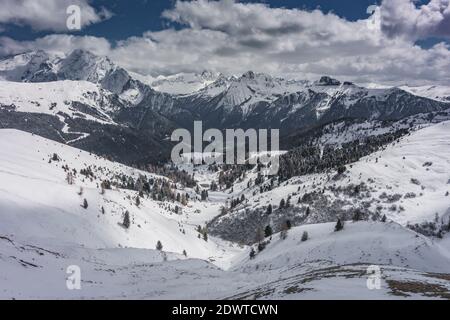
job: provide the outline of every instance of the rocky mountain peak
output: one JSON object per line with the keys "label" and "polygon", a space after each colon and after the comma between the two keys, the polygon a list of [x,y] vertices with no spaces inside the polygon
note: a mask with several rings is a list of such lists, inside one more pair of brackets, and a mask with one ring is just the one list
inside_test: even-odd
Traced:
{"label": "rocky mountain peak", "polygon": [[339,80],[332,78],[328,76],[322,76],[319,81],[318,84],[318,85],[329,86],[336,86],[341,85],[341,82]]}

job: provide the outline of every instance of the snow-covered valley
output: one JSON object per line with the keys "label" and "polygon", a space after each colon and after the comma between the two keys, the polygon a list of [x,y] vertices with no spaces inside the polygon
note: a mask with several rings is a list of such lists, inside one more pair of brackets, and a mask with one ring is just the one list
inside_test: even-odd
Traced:
{"label": "snow-covered valley", "polygon": [[[450,298],[450,113],[447,87],[397,87],[363,86],[322,75],[317,81],[285,79],[251,71],[232,76],[206,71],[200,74],[187,73],[153,78],[125,70],[106,56],[98,56],[86,50],[76,50],[65,55],[55,55],[38,50],[0,60],[0,299],[7,299],[109,299],[343,299]],[[280,156],[280,172],[272,177],[261,175],[261,165],[217,166],[167,163],[171,147],[169,136],[176,127],[189,129],[195,119],[202,119],[205,128],[280,128],[282,149],[274,152]],[[81,290],[69,290],[68,284],[74,267],[80,270]],[[379,271],[377,290],[369,286],[374,268]]]}
{"label": "snow-covered valley", "polygon": [[[262,194],[254,194],[254,187],[247,188],[248,180],[256,177],[256,172],[249,172],[246,179],[235,184],[233,190],[210,191],[207,202],[198,198],[194,189],[171,183],[172,191],[190,197],[188,202],[154,200],[151,196],[124,187],[124,181],[169,181],[167,178],[121,165],[77,149],[24,132],[6,129],[0,130],[0,282],[0,299],[54,298],[59,299],[237,299],[344,299],[449,298],[450,284],[450,241],[448,232],[442,239],[425,237],[405,227],[406,221],[428,221],[437,211],[445,222],[448,218],[450,203],[445,195],[450,177],[449,166],[449,122],[443,122],[417,131],[380,151],[352,165],[343,179],[327,183],[326,174],[303,176]],[[390,192],[422,191],[420,198],[402,200],[403,211],[385,211],[389,221],[347,221],[342,231],[334,232],[335,222],[321,223],[310,222],[281,233],[275,233],[263,239],[265,250],[224,240],[198,229],[217,217],[230,199],[244,195],[248,198],[243,206],[256,207],[279,203],[281,198],[298,191],[299,187],[320,189],[330,183],[346,184],[364,181],[373,177],[377,196],[385,186]],[[368,290],[367,283],[370,276],[367,269],[372,265],[380,266],[382,274],[380,290]],[[81,290],[68,290],[67,283],[69,266],[78,266],[81,271]],[[218,176],[201,167],[195,170],[199,180],[207,183]],[[411,182],[411,178],[417,179],[425,189]],[[296,199],[293,195],[292,204],[301,208]],[[251,249],[260,251],[250,258]],[[309,239],[303,241],[305,230]],[[422,166],[427,162],[433,162],[430,166]]]}

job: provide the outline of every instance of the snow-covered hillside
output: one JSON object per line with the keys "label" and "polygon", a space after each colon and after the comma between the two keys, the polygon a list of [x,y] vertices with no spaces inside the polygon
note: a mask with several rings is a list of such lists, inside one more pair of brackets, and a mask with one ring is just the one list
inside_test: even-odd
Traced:
{"label": "snow-covered hillside", "polygon": [[[209,72],[153,77],[130,73],[107,58],[82,49],[66,55],[58,55],[36,50],[0,60],[0,277],[0,298],[107,298],[192,299],[387,298],[450,298],[450,104],[448,87],[401,87],[361,86],[324,76],[317,81],[290,80],[250,71],[236,77]],[[202,119],[204,128],[280,128],[282,149],[279,175],[264,177],[260,165],[192,166],[190,162],[176,167],[166,163],[172,147],[168,138],[175,128],[190,128],[194,119]],[[72,265],[81,267],[83,290],[71,291],[66,288],[66,268]],[[383,286],[379,291],[368,290],[366,283],[369,265],[378,265],[382,268]],[[346,222],[343,231],[335,232],[334,227],[338,219]],[[145,168],[168,176],[157,175],[134,168]]]}
{"label": "snow-covered hillside", "polygon": [[[0,84],[0,106],[9,110],[20,112],[48,114],[63,117],[64,113],[72,118],[82,117],[86,119],[103,123],[114,123],[108,113],[114,110],[114,106],[111,102],[112,97],[111,93],[90,82],[84,81],[63,81],[39,83],[26,83],[2,81]],[[77,103],[86,107],[77,107]]]}
{"label": "snow-covered hillside", "polygon": [[[362,158],[357,162],[347,165],[346,171],[340,174],[332,170],[295,177],[274,186],[268,190],[261,190],[262,186],[270,186],[269,179],[261,186],[254,183],[258,174],[256,170],[247,173],[246,178],[234,184],[232,197],[239,200],[243,195],[246,200],[235,207],[229,213],[214,220],[210,227],[228,239],[251,241],[255,239],[258,229],[269,224],[278,230],[287,218],[296,224],[336,221],[339,216],[349,219],[358,211],[367,217],[380,218],[385,214],[388,218],[404,225],[433,221],[438,217],[446,223],[450,218],[450,122],[446,121],[419,129],[384,147],[379,151]],[[343,140],[351,141],[359,135],[346,137],[345,132],[338,130],[341,140],[332,134],[324,134],[322,143],[332,143],[339,149]],[[290,207],[279,209],[280,203],[289,199]],[[274,209],[271,215],[266,214],[269,204]],[[376,128],[375,132],[380,129],[383,134],[383,128]],[[365,129],[363,124],[359,129]]]}
{"label": "snow-covered hillside", "polygon": [[196,73],[185,73],[177,74],[165,77],[166,76],[160,76],[152,81],[146,81],[145,83],[149,84],[152,88],[158,91],[176,95],[181,94],[190,94],[204,88],[215,81],[222,76],[220,73],[217,73],[206,71],[198,74]]}
{"label": "snow-covered hillside", "polygon": [[[0,130],[0,148],[5,151],[0,156],[0,209],[2,213],[2,222],[0,226],[0,234],[42,245],[53,243],[68,243],[89,248],[113,248],[126,247],[154,249],[160,240],[165,251],[182,254],[185,249],[189,257],[216,260],[223,259],[226,265],[227,252],[238,250],[237,246],[228,245],[217,239],[206,241],[198,238],[197,225],[203,225],[205,221],[194,212],[203,204],[193,202],[182,208],[182,214],[176,214],[172,211],[176,205],[183,207],[178,203],[165,203],[142,198],[138,207],[136,203],[137,192],[128,190],[113,188],[102,195],[100,186],[103,180],[115,181],[120,180],[122,176],[137,178],[142,174],[150,179],[158,177],[108,161],[85,152],[35,136],[15,130]],[[67,173],[63,166],[78,172],[71,186],[67,181]],[[131,224],[129,229],[123,228],[120,224],[126,211],[130,214]],[[81,175],[80,170],[90,168],[94,171],[94,177]],[[49,162],[55,153],[61,160]],[[88,207],[83,209],[84,199],[87,200]],[[79,194],[82,186],[83,192]]]}
{"label": "snow-covered hillside", "polygon": [[[202,202],[192,199],[185,205],[175,202],[153,200],[144,196],[136,203],[137,192],[117,187],[113,184],[130,178],[162,179],[166,178],[133,169],[40,137],[14,130],[0,130],[0,212],[1,216],[0,231],[0,298],[95,298],[204,299],[242,298],[246,299],[371,298],[392,299],[400,294],[416,298],[444,298],[450,286],[447,277],[450,256],[444,242],[432,241],[395,223],[368,222],[346,223],[343,231],[334,233],[334,223],[307,225],[289,230],[285,240],[275,233],[264,250],[256,254],[254,261],[249,259],[250,248],[211,237],[205,241],[196,230],[198,225],[203,225],[218,215],[229,196],[227,191],[210,192],[210,201]],[[373,291],[367,289],[367,266],[377,263],[382,269],[383,281],[381,290]],[[69,266],[81,267],[82,290],[68,290],[66,286],[67,270]],[[408,292],[406,286],[410,284],[423,284],[421,291]],[[102,192],[101,183],[108,179],[114,186]],[[123,225],[125,211],[131,216],[129,229]],[[309,240],[302,243],[301,236],[308,230]],[[73,173],[73,184],[68,184],[68,173]],[[190,188],[180,189],[179,193],[193,193]],[[158,240],[162,245],[161,252],[155,249]],[[182,209],[177,213],[173,212],[175,204]],[[422,135],[429,138],[432,133],[425,131]],[[431,128],[436,135],[441,128]],[[340,286],[348,288],[344,295]],[[437,169],[440,162],[435,160]]]}
{"label": "snow-covered hillside", "polygon": [[414,87],[404,86],[400,87],[400,88],[413,94],[419,96],[424,97],[435,100],[445,102],[450,102],[450,88],[445,86],[439,86],[435,85],[433,86],[426,86]]}
{"label": "snow-covered hillside", "polygon": [[[262,269],[273,269],[285,267],[291,267],[301,264],[319,261],[327,261],[342,265],[347,265],[357,263],[370,263],[380,265],[392,265],[432,272],[439,272],[446,273],[450,272],[450,251],[439,244],[423,236],[418,236],[415,232],[407,230],[397,223],[391,222],[382,223],[376,222],[345,222],[344,231],[334,232],[335,223],[312,224],[295,228],[289,231],[286,240],[280,240],[277,234],[273,236],[273,241],[259,254],[251,261],[245,255],[243,262],[239,267],[247,268],[258,265]],[[308,234],[308,240],[303,242],[302,237],[305,230]]]}

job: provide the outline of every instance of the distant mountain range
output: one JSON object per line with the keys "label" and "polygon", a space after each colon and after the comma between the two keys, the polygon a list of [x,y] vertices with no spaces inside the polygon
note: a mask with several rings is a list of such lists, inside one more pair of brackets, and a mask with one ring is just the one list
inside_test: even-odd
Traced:
{"label": "distant mountain range", "polygon": [[419,87],[367,88],[348,82],[342,82],[325,75],[317,81],[289,80],[250,71],[240,76],[227,77],[221,74],[206,71],[200,74],[183,74],[149,80],[142,76],[136,75],[118,66],[107,57],[97,56],[88,51],[76,50],[66,56],[56,55],[41,51],[29,52],[4,59],[0,63],[0,126],[28,131],[130,164],[154,163],[167,159],[171,145],[168,138],[175,128],[191,128],[194,120],[202,120],[205,128],[279,128],[284,136],[291,135],[342,119],[398,120],[415,114],[441,111],[450,107],[450,87]]}

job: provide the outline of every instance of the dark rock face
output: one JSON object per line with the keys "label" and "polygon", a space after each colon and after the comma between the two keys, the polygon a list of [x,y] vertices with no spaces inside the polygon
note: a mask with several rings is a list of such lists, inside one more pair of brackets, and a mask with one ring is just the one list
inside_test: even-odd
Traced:
{"label": "dark rock face", "polygon": [[337,86],[341,85],[341,82],[328,76],[323,76],[319,81],[319,85],[330,86]]}

